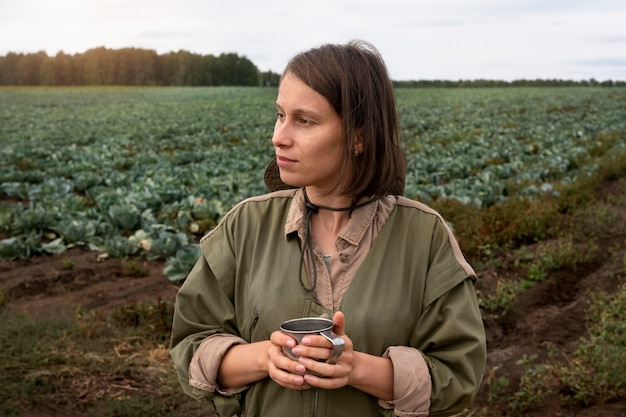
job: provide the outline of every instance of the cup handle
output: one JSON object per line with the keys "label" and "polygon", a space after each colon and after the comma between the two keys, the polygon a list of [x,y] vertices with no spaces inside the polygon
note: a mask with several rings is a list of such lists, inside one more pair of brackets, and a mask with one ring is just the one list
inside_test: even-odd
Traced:
{"label": "cup handle", "polygon": [[333,349],[331,354],[326,361],[326,363],[334,364],[343,351],[344,349],[345,341],[331,330],[325,331],[319,333],[333,344]]}

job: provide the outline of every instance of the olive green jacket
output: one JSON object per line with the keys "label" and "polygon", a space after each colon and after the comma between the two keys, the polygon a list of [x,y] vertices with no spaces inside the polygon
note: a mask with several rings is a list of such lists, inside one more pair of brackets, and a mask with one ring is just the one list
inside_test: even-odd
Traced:
{"label": "olive green jacket", "polygon": [[[393,411],[379,406],[376,398],[350,387],[333,390],[316,389],[301,391],[285,389],[268,378],[253,384],[246,391],[230,396],[200,390],[189,386],[189,364],[195,351],[206,337],[220,333],[236,335],[249,342],[266,341],[284,320],[298,317],[333,314],[317,302],[314,293],[305,291],[299,280],[301,245],[296,235],[285,237],[284,226],[294,192],[281,191],[244,201],[231,210],[220,223],[201,243],[202,255],[181,288],[176,301],[171,344],[171,352],[183,390],[194,397],[208,397],[220,416],[260,416],[264,417],[301,416],[393,416]],[[343,297],[339,308],[347,317],[346,330],[356,350],[381,357],[389,346],[410,346],[422,353],[431,373],[432,387],[430,416],[449,415],[463,411],[477,389],[481,380],[486,357],[484,328],[473,287],[474,272],[464,259],[446,224],[437,213],[417,202],[399,196],[397,206],[381,230]]]}

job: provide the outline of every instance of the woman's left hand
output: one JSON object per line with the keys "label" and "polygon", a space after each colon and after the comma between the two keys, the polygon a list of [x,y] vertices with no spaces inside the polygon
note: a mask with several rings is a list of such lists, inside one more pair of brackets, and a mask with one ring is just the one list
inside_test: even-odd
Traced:
{"label": "woman's left hand", "polygon": [[352,341],[345,333],[345,315],[341,312],[336,312],[333,317],[334,326],[333,331],[344,340],[345,343],[343,351],[334,364],[316,361],[314,352],[322,348],[328,349],[328,341],[320,337],[304,337],[301,344],[297,348],[301,350],[293,352],[301,356],[298,361],[308,369],[319,376],[308,373],[304,376],[306,383],[314,387],[326,389],[334,389],[349,385],[353,366],[354,354]]}

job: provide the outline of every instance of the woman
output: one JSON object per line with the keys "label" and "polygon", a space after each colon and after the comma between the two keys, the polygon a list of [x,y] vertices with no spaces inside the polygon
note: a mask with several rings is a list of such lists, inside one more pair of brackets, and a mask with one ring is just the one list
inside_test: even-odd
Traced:
{"label": "woman", "polygon": [[[242,201],[201,241],[202,255],[177,295],[172,336],[172,354],[183,390],[194,397],[208,397],[220,416],[407,416],[450,415],[463,411],[479,386],[485,362],[485,334],[473,286],[475,275],[443,219],[427,206],[401,196],[405,177],[405,160],[399,145],[399,131],[393,89],[382,58],[372,46],[361,41],[343,45],[326,45],[294,56],[282,75],[276,102],[277,118],[272,141],[277,156],[265,174],[272,193]],[[331,343],[319,336],[305,337],[300,345],[278,330],[281,322],[292,318],[325,315],[333,319],[335,332],[344,339],[345,349],[334,364],[323,362],[331,353]],[[283,355],[282,347],[290,347],[300,358],[295,360]]]}

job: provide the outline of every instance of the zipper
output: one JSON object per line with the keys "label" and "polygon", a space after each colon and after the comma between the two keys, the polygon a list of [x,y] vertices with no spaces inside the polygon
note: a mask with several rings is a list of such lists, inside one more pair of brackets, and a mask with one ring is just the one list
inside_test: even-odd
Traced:
{"label": "zipper", "polygon": [[319,392],[319,388],[315,388],[313,400],[313,408],[312,417],[317,417],[318,408]]}

